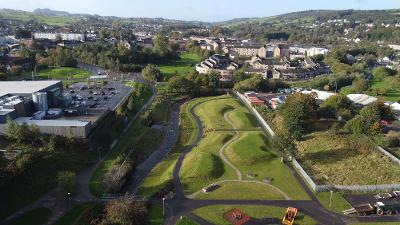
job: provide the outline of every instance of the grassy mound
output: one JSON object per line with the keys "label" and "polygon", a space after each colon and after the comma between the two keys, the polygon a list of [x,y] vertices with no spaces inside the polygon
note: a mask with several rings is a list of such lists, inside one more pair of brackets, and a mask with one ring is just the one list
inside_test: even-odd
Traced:
{"label": "grassy mound", "polygon": [[229,148],[230,149],[229,154],[229,159],[234,162],[238,165],[250,166],[258,163],[262,163],[268,161],[277,157],[277,155],[269,151],[268,152],[269,144],[266,136],[261,132],[253,133],[247,132],[249,133],[243,133],[239,139],[232,144]]}
{"label": "grassy mound", "polygon": [[187,155],[187,159],[185,160],[182,168],[184,172],[182,172],[182,176],[183,176],[187,179],[198,179],[211,180],[216,179],[222,175],[224,171],[223,170],[223,163],[221,159],[213,154],[209,153],[193,152]]}
{"label": "grassy mound", "polygon": [[266,136],[261,132],[246,132],[241,134],[241,137],[233,143],[226,149],[225,154],[230,161],[241,171],[245,178],[250,172],[256,175],[255,180],[263,181],[267,176],[271,182],[271,184],[279,188],[293,199],[309,199],[309,197],[302,188],[289,169],[285,164],[281,162],[281,159],[277,152],[272,148]]}

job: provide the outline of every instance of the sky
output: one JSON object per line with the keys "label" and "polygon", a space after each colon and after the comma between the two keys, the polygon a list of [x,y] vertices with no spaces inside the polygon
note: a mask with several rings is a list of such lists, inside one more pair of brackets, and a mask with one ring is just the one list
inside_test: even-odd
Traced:
{"label": "sky", "polygon": [[20,9],[21,10],[32,11],[37,8],[49,8],[55,10],[67,11],[71,13],[81,13],[96,14],[104,16],[135,17],[159,17],[172,19],[191,20],[210,22],[224,21],[236,18],[253,17],[264,17],[299,11],[314,9],[387,9],[400,8],[400,0],[285,0],[281,1],[277,0],[0,0],[0,8]]}

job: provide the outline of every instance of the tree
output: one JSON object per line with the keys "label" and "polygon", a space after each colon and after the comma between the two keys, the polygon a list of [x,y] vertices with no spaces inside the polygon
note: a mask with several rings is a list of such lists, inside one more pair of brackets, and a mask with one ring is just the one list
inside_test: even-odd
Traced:
{"label": "tree", "polygon": [[288,155],[294,155],[295,153],[296,147],[294,139],[289,135],[283,132],[278,132],[273,138],[272,143],[275,148],[279,151],[286,153]]}
{"label": "tree", "polygon": [[359,79],[355,79],[352,84],[352,88],[355,92],[359,92],[360,93],[368,90],[369,89],[369,85],[368,81],[362,78],[357,78]]}
{"label": "tree", "polygon": [[158,68],[155,66],[150,64],[146,66],[142,71],[143,76],[148,80],[154,82],[156,82],[160,80],[160,76],[161,74],[159,68]]}
{"label": "tree", "polygon": [[296,93],[289,96],[286,101],[283,107],[283,124],[287,131],[293,138],[297,140],[301,138],[309,128],[312,120],[315,116],[315,112],[318,106],[314,95],[308,95],[300,93]]}
{"label": "tree", "polygon": [[169,52],[169,39],[165,36],[161,35],[157,35],[154,39],[154,45],[153,49],[154,53],[161,57],[166,57]]}
{"label": "tree", "polygon": [[208,75],[209,82],[209,86],[213,88],[218,88],[220,83],[220,73],[218,71],[214,70],[212,70]]}
{"label": "tree", "polygon": [[74,188],[76,180],[76,173],[71,171],[62,171],[58,173],[57,177],[58,181],[58,184],[64,191],[68,192],[72,192]]}
{"label": "tree", "polygon": [[148,218],[148,214],[146,204],[143,202],[139,202],[135,201],[126,195],[125,197],[112,201],[106,204],[105,209],[105,220],[106,224],[130,225],[147,225]]}
{"label": "tree", "polygon": [[181,76],[177,76],[170,78],[168,82],[167,89],[172,92],[175,91],[179,93],[188,93],[192,91],[193,91],[194,85],[194,83],[186,78]]}
{"label": "tree", "polygon": [[392,70],[383,66],[381,66],[373,69],[372,74],[374,75],[375,79],[379,80],[383,80],[385,78],[389,76],[392,76],[396,74],[398,72],[394,70]]}
{"label": "tree", "polygon": [[337,118],[337,116],[338,116],[346,110],[350,110],[350,113],[353,109],[353,105],[351,101],[346,96],[342,94],[337,94],[339,95],[334,95],[328,98],[320,107],[323,110],[329,112],[333,112]]}
{"label": "tree", "polygon": [[237,83],[246,79],[248,78],[250,78],[246,75],[245,70],[246,69],[242,68],[234,72],[234,74],[233,79],[235,83]]}

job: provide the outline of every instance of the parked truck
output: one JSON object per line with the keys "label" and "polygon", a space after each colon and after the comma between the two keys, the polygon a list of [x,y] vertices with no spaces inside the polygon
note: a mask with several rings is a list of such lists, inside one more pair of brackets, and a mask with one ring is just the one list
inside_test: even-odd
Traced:
{"label": "parked truck", "polygon": [[342,212],[346,215],[354,214],[358,214],[360,216],[364,216],[374,214],[381,216],[386,215],[400,214],[400,202],[384,202],[386,203],[380,202],[378,202],[373,205],[369,204],[370,203],[358,205],[353,208],[346,210]]}

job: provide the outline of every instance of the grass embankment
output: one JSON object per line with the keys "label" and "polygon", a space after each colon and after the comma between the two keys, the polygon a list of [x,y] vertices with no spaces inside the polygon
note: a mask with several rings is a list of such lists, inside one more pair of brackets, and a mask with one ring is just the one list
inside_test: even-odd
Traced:
{"label": "grass embankment", "polygon": [[389,158],[385,156],[376,149],[375,144],[366,137],[358,137],[350,135],[334,134],[328,131],[323,132],[315,132],[305,137],[303,141],[299,142],[297,145],[298,150],[297,157],[299,161],[307,172],[313,177],[317,184],[355,185],[368,185],[400,183],[400,168],[392,162]]}
{"label": "grass embankment", "polygon": [[41,225],[45,224],[52,214],[50,209],[44,208],[38,208],[23,214],[14,220],[9,223],[8,225],[28,225],[26,224],[33,225]]}
{"label": "grass embankment", "polygon": [[182,76],[186,75],[191,71],[194,69],[195,64],[199,63],[202,59],[196,54],[188,53],[184,53],[180,55],[180,59],[174,62],[168,64],[160,65],[159,66],[162,78],[162,80],[166,81],[172,77],[176,75],[180,75]]}
{"label": "grass embankment", "polygon": [[[92,72],[78,68],[66,67],[60,67],[56,68],[51,68],[40,70],[37,73],[37,77],[34,79],[43,80],[57,80],[78,79],[84,79],[94,75]],[[26,72],[21,75],[15,76],[10,76],[9,75],[8,80],[12,80],[31,79],[32,77],[32,72]]]}
{"label": "grass embankment", "polygon": [[293,199],[309,199],[308,195],[300,185],[287,166],[281,162],[281,158],[275,150],[271,146],[271,144],[263,132],[244,132],[246,133],[241,133],[240,138],[229,146],[225,152],[228,158],[242,173],[245,177],[249,172],[257,176],[253,180],[263,181],[267,176],[271,184],[279,188]]}
{"label": "grass embankment", "polygon": [[77,206],[76,206],[65,214],[59,219],[56,221],[54,225],[68,225],[75,224],[75,223],[79,218],[83,212],[95,206],[95,204],[93,203],[84,203],[86,204],[81,204]]}
{"label": "grass embankment", "polygon": [[[262,131],[239,131],[239,138],[228,146],[224,152],[227,157],[242,173],[243,179],[250,180],[262,181],[267,177],[271,180],[271,184],[277,187],[294,199],[309,199],[309,197],[299,184],[288,168],[280,162],[280,158],[277,153],[272,149],[268,140]],[[186,193],[193,193],[208,185],[221,180],[233,180],[237,179],[236,175],[231,167],[225,164],[219,157],[219,152],[222,145],[231,139],[235,133],[231,131],[229,139],[226,132],[211,132],[207,132],[198,147],[194,148],[185,160],[181,172],[181,180]],[[233,98],[224,98],[218,98],[204,103],[198,106],[195,111],[197,115],[199,115],[207,130],[211,129],[231,129],[232,127],[229,122],[225,120],[224,116],[227,112],[227,116],[237,129],[257,129],[258,125],[255,118],[248,111],[239,101]],[[221,183],[219,189],[215,190],[215,193],[203,194],[199,194],[198,198],[233,198],[252,199],[256,196],[265,199],[282,199],[283,197],[280,193],[268,186],[260,184],[238,183]],[[254,179],[246,178],[249,173],[257,175]],[[248,196],[241,193],[249,193]]]}
{"label": "grass embankment", "polygon": [[[151,154],[152,151],[157,148],[162,139],[163,134],[161,130],[151,128],[146,125],[147,121],[148,112],[143,112],[136,120],[128,130],[118,138],[118,142],[112,151],[98,167],[94,173],[90,181],[90,191],[96,196],[101,197],[106,191],[106,187],[103,181],[106,174],[119,158],[121,155],[126,157],[129,152],[131,154],[131,158],[135,158],[132,156],[143,156]],[[134,109],[129,115],[130,118],[147,102],[151,95],[151,91],[146,90],[142,92],[142,96],[137,96],[137,100],[142,104],[138,105],[135,105]]]}
{"label": "grass embankment", "polygon": [[[214,206],[210,206],[198,209],[194,211],[195,214],[210,222],[214,224],[223,225],[230,225],[231,223],[227,221],[223,218],[224,214],[229,211],[236,208],[242,210],[245,214],[249,215],[252,219],[275,218],[281,220],[285,213],[286,209],[278,207],[268,206],[246,206],[234,205],[230,206],[226,205],[216,205]],[[309,225],[318,224],[313,219],[300,213],[296,218],[295,224],[300,225]]]}
{"label": "grass embankment", "polygon": [[199,225],[198,223],[185,216],[177,222],[176,225]]}
{"label": "grass embankment", "polygon": [[164,188],[167,183],[172,181],[172,173],[175,166],[177,160],[182,151],[190,145],[195,139],[198,133],[198,129],[197,124],[194,118],[190,112],[191,107],[202,99],[196,99],[181,105],[179,132],[178,140],[175,147],[166,158],[157,165],[146,178],[142,184],[139,189],[139,195],[150,196],[155,194]]}

